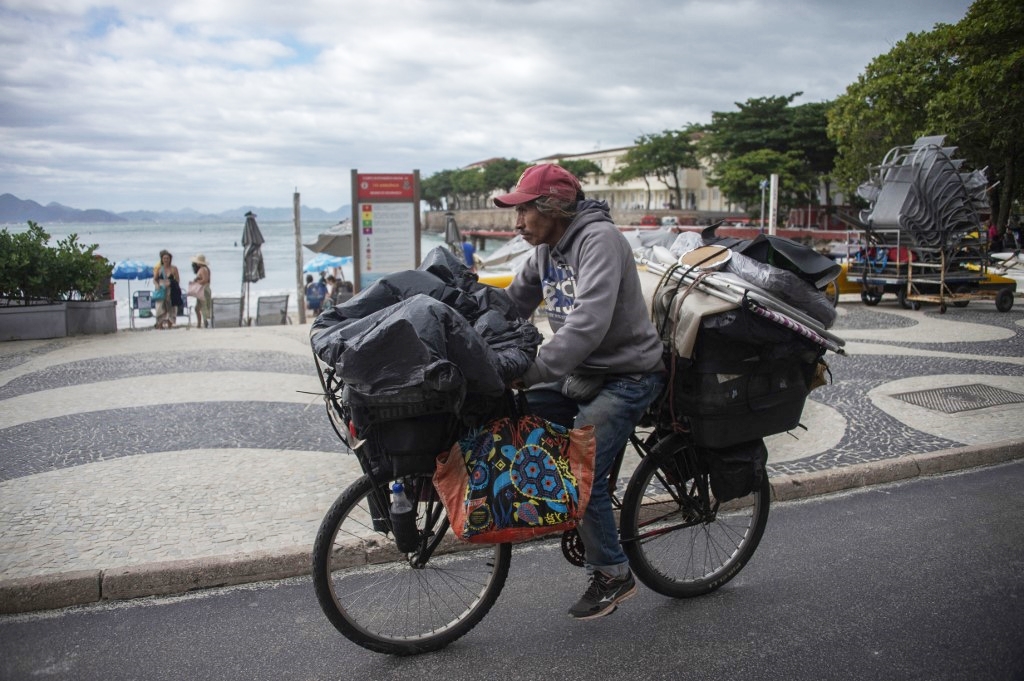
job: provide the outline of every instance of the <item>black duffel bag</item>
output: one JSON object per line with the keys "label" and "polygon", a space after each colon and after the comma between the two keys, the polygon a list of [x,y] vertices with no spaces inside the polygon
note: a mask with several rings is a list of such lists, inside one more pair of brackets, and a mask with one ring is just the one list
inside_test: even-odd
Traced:
{"label": "black duffel bag", "polygon": [[695,444],[703,447],[724,448],[794,429],[798,424],[822,350],[791,331],[755,317],[743,309],[710,316],[701,322],[692,359],[677,359],[673,383],[673,407],[675,415],[688,417]]}
{"label": "black duffel bag", "polygon": [[719,502],[725,502],[748,495],[757,490],[766,474],[767,450],[762,439],[758,439],[722,448],[700,450],[709,471],[709,483],[713,494]]}
{"label": "black duffel bag", "polygon": [[396,477],[424,473],[433,473],[435,457],[452,446],[460,431],[460,420],[458,416],[464,397],[460,392],[441,392],[421,387],[409,388],[391,393],[369,395],[361,393],[346,386],[341,399],[350,410],[357,437],[364,441],[356,454],[365,457],[373,474]]}

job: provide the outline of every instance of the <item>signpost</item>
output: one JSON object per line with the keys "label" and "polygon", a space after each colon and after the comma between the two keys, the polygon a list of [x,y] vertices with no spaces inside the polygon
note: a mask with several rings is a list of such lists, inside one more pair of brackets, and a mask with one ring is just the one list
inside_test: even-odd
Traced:
{"label": "signpost", "polygon": [[421,259],[420,244],[421,228],[419,212],[419,170],[404,174],[365,174],[352,169],[353,241],[354,292],[358,292],[383,277],[394,272],[417,268]]}

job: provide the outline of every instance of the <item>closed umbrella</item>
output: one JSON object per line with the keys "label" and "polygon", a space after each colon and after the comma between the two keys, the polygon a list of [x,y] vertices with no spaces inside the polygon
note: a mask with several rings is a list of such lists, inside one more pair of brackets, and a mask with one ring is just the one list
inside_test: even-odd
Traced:
{"label": "closed umbrella", "polygon": [[453,213],[447,212],[445,215],[446,220],[445,229],[445,241],[455,253],[461,255],[462,251],[461,246],[462,239],[460,230],[457,224]]}
{"label": "closed umbrella", "polygon": [[246,220],[242,236],[243,252],[242,292],[244,308],[240,307],[240,319],[244,310],[247,317],[248,314],[249,285],[266,277],[261,247],[265,240],[256,222],[256,215],[250,211],[245,214]]}
{"label": "closed umbrella", "polygon": [[351,220],[346,219],[324,232],[319,234],[315,242],[302,244],[314,252],[340,257],[353,256],[352,241],[352,227]]}

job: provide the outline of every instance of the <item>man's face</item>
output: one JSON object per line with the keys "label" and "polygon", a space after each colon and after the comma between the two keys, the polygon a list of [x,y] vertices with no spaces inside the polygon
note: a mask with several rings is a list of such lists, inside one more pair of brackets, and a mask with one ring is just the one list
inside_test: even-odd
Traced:
{"label": "man's face", "polygon": [[560,226],[556,219],[539,211],[534,203],[530,203],[518,205],[515,209],[516,213],[515,229],[532,247],[543,243],[555,247],[565,231],[564,226]]}

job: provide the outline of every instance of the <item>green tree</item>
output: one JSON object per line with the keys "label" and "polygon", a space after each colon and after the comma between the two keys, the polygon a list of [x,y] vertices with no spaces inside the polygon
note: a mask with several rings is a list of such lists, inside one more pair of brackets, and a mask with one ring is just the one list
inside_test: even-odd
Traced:
{"label": "green tree", "polygon": [[990,194],[998,226],[1005,227],[1014,203],[1024,199],[1024,5],[1018,0],[974,0],[963,19],[955,25],[937,24],[932,31],[909,35],[886,54],[876,57],[861,75],[836,102],[829,115],[829,134],[836,142],[840,152],[835,171],[836,181],[849,190],[867,179],[866,167],[879,164],[891,148],[909,145],[921,135],[947,135],[946,143],[957,147],[968,168],[988,168],[989,181],[998,188]]}
{"label": "green tree", "polygon": [[878,165],[893,147],[910,145],[919,136],[938,133],[929,123],[927,111],[934,96],[948,87],[953,66],[933,33],[909,34],[889,52],[874,59],[852,85],[834,101],[828,112],[828,134],[838,149],[833,176],[837,185],[850,195],[867,179],[869,167]]}
{"label": "green tree", "polygon": [[724,161],[754,151],[765,149],[784,152],[792,148],[793,131],[792,116],[788,106],[802,93],[798,92],[787,96],[752,98],[743,103],[736,102],[737,111],[712,112],[710,124],[701,127],[705,135],[701,138],[700,151],[706,156],[713,156]]}
{"label": "green tree", "polygon": [[737,111],[713,112],[711,123],[701,127],[700,152],[712,168],[708,183],[719,188],[732,202],[747,206],[756,206],[760,197],[760,183],[773,173],[780,175],[780,207],[785,211],[789,207],[814,201],[819,183],[824,182],[826,189],[826,203],[831,204],[829,180],[836,150],[827,133],[827,117],[828,103],[814,103],[792,106],[793,101],[803,93],[798,92],[787,96],[774,96],[748,99],[745,103],[736,103]]}
{"label": "green tree", "polygon": [[453,171],[451,177],[453,195],[456,209],[467,209],[478,208],[482,197],[487,194],[488,188],[485,182],[485,173],[478,168],[467,168]]}
{"label": "green tree", "polygon": [[559,164],[583,182],[584,182],[587,176],[592,175],[601,175],[603,172],[600,166],[590,160],[580,160],[564,159],[559,161]]}
{"label": "green tree", "polygon": [[[832,172],[837,154],[837,148],[834,142],[829,138],[827,130],[827,113],[832,104],[828,102],[812,102],[790,108],[793,150],[799,152],[809,176],[802,179],[813,180],[815,184],[819,183],[824,187],[826,211],[830,216],[833,212],[832,201]],[[813,198],[816,187],[812,186],[808,193]]]}
{"label": "green tree", "polygon": [[638,144],[625,152],[620,159],[620,166],[608,176],[608,182],[622,184],[635,179],[643,179],[646,189],[645,209],[650,210],[652,191],[649,178],[654,174],[654,161],[650,148]]}
{"label": "green tree", "polygon": [[929,118],[935,128],[947,134],[960,148],[960,153],[976,167],[989,166],[989,176],[997,188],[990,196],[998,226],[1004,229],[1015,203],[1024,202],[1024,5],[1018,0],[975,0],[962,20],[954,26],[938,26],[934,36],[948,53],[948,62],[954,65],[945,88],[936,92],[930,103]]}
{"label": "green tree", "polygon": [[508,193],[514,187],[523,171],[530,165],[515,158],[501,158],[489,162],[483,169],[484,185],[488,191],[497,190]]}
{"label": "green tree", "polygon": [[759,149],[742,155],[720,165],[719,172],[715,177],[715,186],[719,187],[727,197],[742,197],[744,205],[757,206],[761,195],[760,183],[774,173],[779,175],[779,211],[784,215],[789,207],[797,205],[813,192],[814,186],[808,179],[805,158],[797,151],[780,152],[769,149]]}
{"label": "green tree", "polygon": [[682,173],[686,168],[699,168],[696,145],[693,141],[693,131],[692,126],[684,130],[666,130],[659,134],[643,134],[635,140],[635,146],[624,154],[621,160],[623,165],[609,176],[611,182],[621,182],[642,177],[647,185],[647,205],[649,209],[651,192],[648,176],[653,175],[675,195],[675,205],[680,208],[683,204],[683,182]]}
{"label": "green tree", "polygon": [[442,170],[426,178],[421,181],[421,199],[427,202],[430,206],[432,210],[442,210],[446,202],[451,206],[451,199],[453,194],[452,179],[452,170]]}

